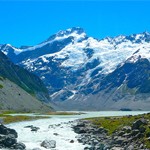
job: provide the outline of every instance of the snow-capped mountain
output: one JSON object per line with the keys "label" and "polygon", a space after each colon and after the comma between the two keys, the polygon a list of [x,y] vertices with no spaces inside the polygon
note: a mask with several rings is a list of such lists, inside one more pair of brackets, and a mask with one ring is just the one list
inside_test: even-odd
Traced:
{"label": "snow-capped mountain", "polygon": [[53,101],[66,109],[76,109],[83,110],[89,109],[93,110],[118,109],[148,109],[150,105],[150,101],[149,97],[150,91],[150,73],[149,69],[150,53],[150,33],[146,32],[139,34],[135,34],[128,36],[121,35],[117,37],[111,38],[109,37],[99,40],[92,37],[88,37],[82,28],[74,27],[64,31],[60,31],[50,37],[45,41],[35,46],[16,48],[9,44],[0,46],[1,51],[9,57],[15,63],[27,69],[40,77],[48,89],[51,97],[51,101]]}

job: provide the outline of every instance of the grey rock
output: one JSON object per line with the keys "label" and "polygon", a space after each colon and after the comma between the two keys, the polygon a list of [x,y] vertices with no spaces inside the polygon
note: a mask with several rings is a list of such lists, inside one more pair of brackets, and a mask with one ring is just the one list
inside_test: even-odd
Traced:
{"label": "grey rock", "polygon": [[132,131],[131,135],[133,136],[137,135],[140,131],[137,129],[136,129]]}
{"label": "grey rock", "polygon": [[139,133],[133,137],[133,140],[136,140],[141,138],[145,135],[141,133]]}
{"label": "grey rock", "polygon": [[122,136],[126,133],[124,131],[120,131],[118,134],[118,136]]}
{"label": "grey rock", "polygon": [[9,134],[14,135],[15,138],[19,137],[18,136],[17,132],[13,129],[8,128],[1,124],[0,127],[0,134],[4,135],[8,135]]}
{"label": "grey rock", "polygon": [[17,141],[15,137],[13,136],[15,135],[10,134],[9,135],[3,136],[0,140],[0,145],[4,145],[4,146],[9,148],[16,143],[17,143]]}
{"label": "grey rock", "polygon": [[42,150],[39,148],[34,148],[31,150]]}
{"label": "grey rock", "polygon": [[132,129],[131,126],[125,126],[121,129],[127,133],[131,132]]}
{"label": "grey rock", "polygon": [[27,125],[29,126],[24,126],[24,128],[32,128],[34,126],[32,125]]}
{"label": "grey rock", "polygon": [[37,132],[40,128],[38,127],[33,127],[35,126],[31,127],[31,131]]}
{"label": "grey rock", "polygon": [[84,150],[90,150],[90,147],[85,147]]}
{"label": "grey rock", "polygon": [[97,145],[96,144],[95,149],[98,150],[104,150],[105,145],[101,143]]}
{"label": "grey rock", "polygon": [[118,137],[115,141],[114,143],[117,144],[122,145],[126,140],[126,138],[120,137]]}
{"label": "grey rock", "polygon": [[14,149],[17,150],[24,150],[26,147],[24,143],[18,142],[20,143],[17,143],[14,145],[13,146]]}
{"label": "grey rock", "polygon": [[134,146],[133,145],[129,145],[131,146],[128,146],[126,150],[134,150]]}
{"label": "grey rock", "polygon": [[60,134],[56,133],[53,133],[53,135],[58,136]]}
{"label": "grey rock", "polygon": [[144,133],[146,129],[143,125],[142,127],[139,128],[139,131],[142,133]]}
{"label": "grey rock", "polygon": [[139,129],[141,125],[147,125],[148,121],[146,119],[142,118],[138,120],[137,120],[133,123],[132,127],[133,131],[135,129]]}
{"label": "grey rock", "polygon": [[74,143],[74,140],[70,140],[70,143]]}
{"label": "grey rock", "polygon": [[123,150],[125,149],[121,147],[117,147],[115,146],[110,149],[112,150]]}
{"label": "grey rock", "polygon": [[55,148],[56,146],[56,141],[54,140],[44,140],[41,144],[41,146],[47,149],[51,148]]}
{"label": "grey rock", "polygon": [[123,137],[130,138],[132,136],[131,133],[125,133],[123,136]]}

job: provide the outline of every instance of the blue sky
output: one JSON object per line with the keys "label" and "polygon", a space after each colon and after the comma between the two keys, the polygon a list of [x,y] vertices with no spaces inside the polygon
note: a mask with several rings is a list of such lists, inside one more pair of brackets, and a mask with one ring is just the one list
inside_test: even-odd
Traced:
{"label": "blue sky", "polygon": [[61,0],[57,1],[43,1],[37,0],[17,1],[0,1],[0,44],[9,43],[15,46],[28,45],[34,45],[43,41],[47,39],[51,35],[59,31],[72,27],[82,27],[86,32],[88,36],[92,36],[100,39],[109,36],[113,37],[121,34],[128,35],[134,33],[138,33],[146,31],[150,31],[150,1],[88,1],[85,0],[81,1],[65,1]]}

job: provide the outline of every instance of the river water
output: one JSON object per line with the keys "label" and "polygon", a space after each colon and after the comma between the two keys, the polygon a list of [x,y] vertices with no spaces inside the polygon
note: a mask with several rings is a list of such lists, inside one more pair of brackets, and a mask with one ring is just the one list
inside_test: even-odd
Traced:
{"label": "river water", "polygon": [[[18,142],[23,142],[26,146],[27,150],[31,150],[34,148],[39,148],[42,150],[46,150],[46,149],[40,146],[41,142],[45,140],[46,139],[55,140],[56,142],[56,146],[55,150],[83,150],[86,145],[83,145],[77,141],[75,137],[77,136],[77,134],[73,132],[73,131],[70,124],[66,124],[70,121],[73,121],[77,119],[93,117],[112,116],[117,116],[134,115],[146,113],[148,112],[138,111],[103,111],[101,112],[83,112],[86,114],[76,115],[70,115],[66,116],[60,115],[50,115],[50,118],[46,119],[42,119],[33,121],[26,121],[17,123],[13,123],[8,125],[7,126],[14,129],[18,132]],[[39,132],[30,132],[32,131],[28,128],[24,128],[25,126],[29,126],[27,125],[32,125],[40,128],[41,129],[37,131]],[[53,128],[49,128],[49,125],[56,125],[58,124],[62,124],[59,126],[57,126]],[[70,143],[71,140],[74,140],[74,143]],[[29,115],[35,115],[33,114],[26,114]],[[54,135],[56,133],[59,135]],[[20,115],[22,114],[18,114],[16,115]]]}

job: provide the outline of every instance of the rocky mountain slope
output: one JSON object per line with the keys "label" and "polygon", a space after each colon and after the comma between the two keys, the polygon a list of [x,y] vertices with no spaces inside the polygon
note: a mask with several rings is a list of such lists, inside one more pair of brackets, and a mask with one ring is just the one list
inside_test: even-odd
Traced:
{"label": "rocky mountain slope", "polygon": [[4,78],[0,77],[0,110],[7,110],[21,112],[46,112],[51,111],[51,110],[50,106],[46,105],[32,96],[17,85],[9,80]]}
{"label": "rocky mountain slope", "polygon": [[57,34],[53,35],[43,42],[35,46],[30,47],[16,48],[9,44],[1,45],[1,51],[7,55],[13,62],[23,67],[33,73],[39,76],[47,87],[52,101],[62,108],[69,110],[118,110],[122,109],[143,110],[148,110],[150,106],[150,84],[149,80],[150,40],[150,33],[146,32],[139,34],[135,34],[128,36],[121,35],[117,37],[113,38],[108,37],[100,40],[87,36],[83,29],[77,27],[58,32]]}
{"label": "rocky mountain slope", "polygon": [[39,78],[33,74],[22,68],[18,66],[13,64],[0,50],[0,76],[1,76],[10,80],[18,85],[26,91],[31,94],[35,96],[39,99],[45,101],[47,101],[49,97],[48,92],[45,86]]}

